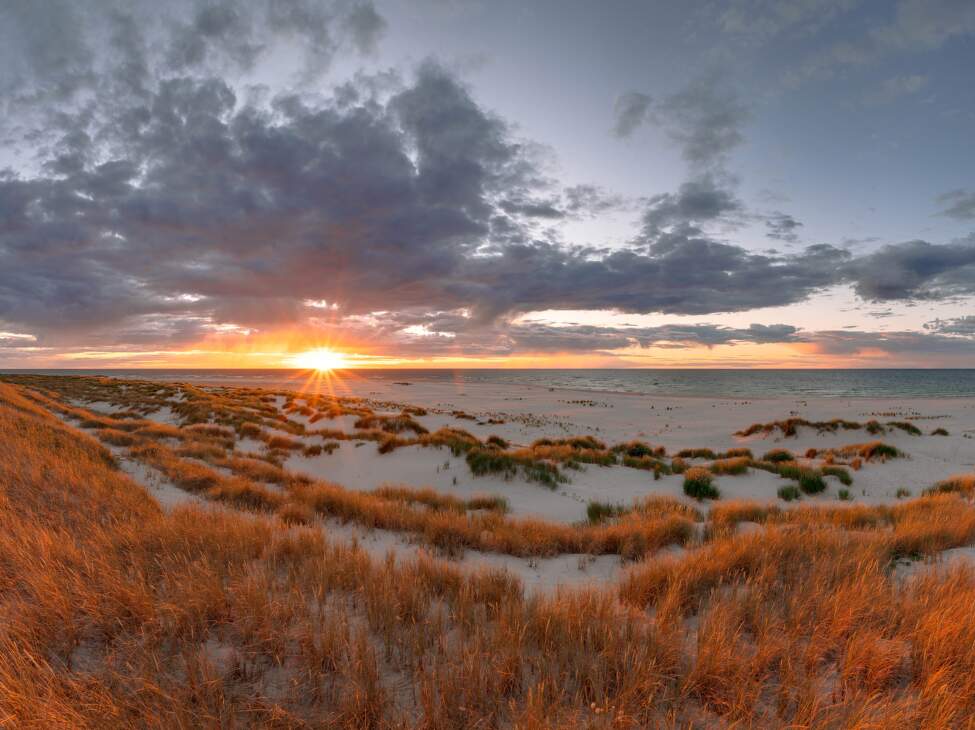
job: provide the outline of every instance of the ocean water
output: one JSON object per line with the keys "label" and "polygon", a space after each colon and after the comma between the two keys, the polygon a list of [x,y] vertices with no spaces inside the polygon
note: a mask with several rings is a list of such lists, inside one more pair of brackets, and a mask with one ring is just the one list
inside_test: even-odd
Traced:
{"label": "ocean water", "polygon": [[[507,385],[528,385],[558,389],[664,395],[750,397],[794,396],[827,397],[975,397],[975,373],[974,369],[903,369],[789,370],[567,369],[532,369],[510,370],[488,369],[401,369],[348,371],[347,377],[402,382],[421,381]],[[117,369],[110,370],[0,370],[6,372],[50,374],[101,375],[114,377],[247,386],[291,388],[304,381],[301,371],[276,369],[260,370],[226,369]]]}

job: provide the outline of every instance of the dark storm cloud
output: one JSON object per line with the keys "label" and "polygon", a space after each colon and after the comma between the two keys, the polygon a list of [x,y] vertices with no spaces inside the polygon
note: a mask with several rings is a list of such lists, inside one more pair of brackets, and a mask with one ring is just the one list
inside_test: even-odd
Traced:
{"label": "dark storm cloud", "polygon": [[945,206],[940,214],[961,221],[970,221],[975,220],[975,191],[970,191],[957,189],[938,196],[937,201],[940,204]]}

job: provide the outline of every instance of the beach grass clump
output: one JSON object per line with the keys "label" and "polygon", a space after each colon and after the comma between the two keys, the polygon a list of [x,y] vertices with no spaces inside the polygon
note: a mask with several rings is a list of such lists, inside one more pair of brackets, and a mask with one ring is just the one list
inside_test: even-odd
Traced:
{"label": "beach grass clump", "polygon": [[935,428],[931,433],[932,436],[950,436],[949,432],[943,427]]}
{"label": "beach grass clump", "polygon": [[960,494],[970,498],[975,492],[975,473],[969,474],[956,474],[938,482],[924,491],[924,494],[942,494],[951,493]]}
{"label": "beach grass clump", "polygon": [[419,435],[428,434],[428,429],[417,421],[409,413],[403,413],[396,415],[380,415],[372,413],[359,417],[354,423],[354,428],[362,430],[379,430],[391,434],[398,434],[409,432]]}
{"label": "beach grass clump", "polygon": [[464,457],[473,476],[498,475],[505,479],[513,479],[520,471],[526,480],[541,484],[553,490],[558,484],[568,481],[553,462],[539,460],[528,456],[522,456],[494,449],[480,448],[471,448]]}
{"label": "beach grass clump", "polygon": [[801,491],[806,494],[816,494],[825,491],[826,484],[822,476],[822,472],[814,469],[800,469],[798,477],[798,485]]}
{"label": "beach grass clump", "polygon": [[742,522],[765,523],[771,515],[776,514],[781,511],[779,507],[773,504],[765,503],[749,500],[734,499],[716,504],[711,507],[708,517],[713,529],[719,533],[724,532]]}
{"label": "beach grass clump", "polygon": [[240,437],[244,438],[263,439],[263,430],[260,424],[249,421],[244,421],[237,428],[237,432]]}
{"label": "beach grass clump", "polygon": [[768,451],[763,455],[762,460],[773,463],[790,462],[795,460],[795,457],[792,451],[782,448],[775,448]]}
{"label": "beach grass clump", "polygon": [[423,446],[448,447],[454,456],[459,456],[474,448],[481,447],[481,441],[467,430],[450,427],[443,427],[433,432],[419,436],[417,443]]}
{"label": "beach grass clump", "polygon": [[891,421],[887,423],[888,427],[899,429],[911,435],[918,436],[922,434],[921,430],[914,424],[908,421]]}
{"label": "beach grass clump", "polygon": [[651,456],[646,456],[634,457],[627,454],[623,454],[621,463],[626,467],[654,472],[655,479],[659,479],[661,474],[668,474],[672,473],[671,466],[666,462],[659,458]]}
{"label": "beach grass clump", "polygon": [[749,459],[753,459],[754,455],[751,449],[746,447],[734,447],[716,455],[718,459],[727,459],[741,457],[745,457]]}
{"label": "beach grass clump", "polygon": [[708,448],[690,448],[680,450],[676,456],[683,459],[702,459],[713,460],[717,458],[717,457],[714,451]]}
{"label": "beach grass clump", "polygon": [[713,477],[710,471],[701,467],[690,467],[684,473],[683,490],[686,495],[700,501],[707,499],[717,499],[721,496],[718,489],[713,483]]}
{"label": "beach grass clump", "polygon": [[485,442],[487,446],[503,450],[507,450],[510,446],[510,442],[498,435],[490,435]]}
{"label": "beach grass clump", "polygon": [[667,495],[648,495],[648,496],[635,500],[630,511],[645,519],[658,519],[676,516],[684,518],[694,522],[701,522],[704,518],[699,510],[685,501]]}
{"label": "beach grass clump", "polygon": [[613,451],[620,453],[625,457],[629,457],[632,459],[641,459],[645,457],[662,457],[666,455],[666,449],[662,446],[653,446],[645,442],[637,440],[633,440],[628,442],[618,444],[613,447]]}
{"label": "beach grass clump", "polygon": [[572,468],[578,468],[578,464],[593,464],[601,466],[613,466],[617,460],[616,455],[613,451],[603,448],[595,448],[564,442],[551,442],[546,438],[543,443],[535,442],[528,448],[514,452],[519,458],[560,462]]}
{"label": "beach grass clump", "polygon": [[562,438],[541,438],[536,440],[531,444],[532,448],[539,447],[562,446],[567,446],[576,449],[580,449],[597,450],[602,451],[607,449],[606,444],[600,440],[590,435],[578,436]]}
{"label": "beach grass clump", "polygon": [[800,499],[801,497],[801,493],[798,487],[793,485],[787,485],[780,487],[777,491],[777,496],[784,501],[789,502]]}
{"label": "beach grass clump", "polygon": [[848,489],[842,488],[838,492],[838,499],[842,501],[848,501],[852,499],[851,493]]}
{"label": "beach grass clump", "polygon": [[844,447],[839,450],[840,454],[844,456],[855,455],[867,461],[886,461],[887,459],[900,458],[904,456],[904,453],[895,447],[880,441],[875,441],[864,444],[856,444]]}
{"label": "beach grass clump", "polygon": [[475,448],[467,452],[466,461],[472,474],[476,476],[489,475],[487,474],[500,475],[506,479],[510,479],[517,475],[519,468],[519,462],[512,455],[492,449]]}
{"label": "beach grass clump", "polygon": [[820,470],[824,476],[832,476],[836,478],[845,486],[849,486],[852,484],[853,480],[848,470],[840,466],[832,465],[825,465],[820,468]]}
{"label": "beach grass clump", "polygon": [[911,490],[905,487],[901,487],[896,490],[895,495],[897,499],[902,499],[908,497],[910,497],[912,493]]}
{"label": "beach grass clump", "polygon": [[308,506],[291,502],[287,502],[280,507],[276,512],[277,517],[287,524],[293,526],[301,526],[313,524],[316,518],[315,513]]}
{"label": "beach grass clump", "polygon": [[620,517],[628,513],[630,509],[622,505],[613,503],[597,501],[590,501],[587,505],[586,513],[588,522],[594,525],[600,524]]}
{"label": "beach grass clump", "polygon": [[95,431],[95,435],[99,440],[112,445],[122,447],[132,446],[141,439],[133,433],[113,428],[102,428]]}
{"label": "beach grass clump", "polygon": [[499,495],[486,495],[478,494],[464,500],[464,505],[467,511],[485,511],[503,514],[510,512],[510,503],[506,497]]}
{"label": "beach grass clump", "polygon": [[303,445],[301,441],[292,438],[288,436],[280,435],[268,435],[265,441],[266,447],[270,450],[283,450],[281,451],[293,450],[297,451],[303,449]]}
{"label": "beach grass clump", "polygon": [[747,473],[752,460],[746,456],[736,456],[734,457],[722,458],[714,460],[709,467],[710,471],[717,475],[739,475]]}

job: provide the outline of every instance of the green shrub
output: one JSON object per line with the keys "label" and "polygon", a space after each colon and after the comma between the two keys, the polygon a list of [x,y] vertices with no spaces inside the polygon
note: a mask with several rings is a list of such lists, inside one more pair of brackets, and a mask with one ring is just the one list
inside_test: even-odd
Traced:
{"label": "green shrub", "polygon": [[836,477],[844,486],[849,486],[852,484],[853,480],[848,470],[839,466],[827,465],[822,467],[822,474]]}
{"label": "green shrub", "polygon": [[838,491],[838,498],[843,501],[848,501],[851,499],[851,495],[850,491],[845,488]]}
{"label": "green shrub", "polygon": [[777,448],[764,453],[763,460],[775,463],[793,461],[795,457],[792,452],[787,449]]}
{"label": "green shrub", "polygon": [[945,429],[939,427],[931,432],[931,436],[950,436],[949,432]]}
{"label": "green shrub", "polygon": [[777,492],[778,496],[785,501],[789,502],[800,499],[801,494],[798,488],[792,485],[788,485],[779,488]]}
{"label": "green shrub", "polygon": [[719,498],[720,494],[719,490],[713,485],[713,479],[711,474],[708,470],[697,467],[686,469],[684,473],[683,491],[686,495],[698,500]]}
{"label": "green shrub", "polygon": [[466,461],[472,474],[476,476],[491,474],[499,474],[508,479],[512,478],[517,474],[519,463],[510,455],[493,450],[478,448],[467,451]]}
{"label": "green shrub", "polygon": [[821,473],[815,470],[801,470],[798,481],[800,490],[807,494],[814,494],[819,493],[825,490],[826,486]]}

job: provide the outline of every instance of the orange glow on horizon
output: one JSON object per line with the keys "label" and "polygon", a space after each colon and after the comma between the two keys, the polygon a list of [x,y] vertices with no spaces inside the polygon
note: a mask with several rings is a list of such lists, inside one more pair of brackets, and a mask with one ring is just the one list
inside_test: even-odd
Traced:
{"label": "orange glow on horizon", "polygon": [[[154,350],[79,348],[32,357],[25,367],[88,368],[196,368],[293,369],[301,371],[301,378],[329,379],[331,388],[344,388],[340,380],[355,379],[354,370],[378,368],[401,369],[477,369],[648,368],[683,369],[735,368],[763,369],[768,368],[930,367],[935,364],[928,358],[892,355],[874,347],[845,352],[829,352],[820,343],[806,342],[782,343],[743,343],[708,346],[676,343],[646,348],[636,346],[610,351],[576,352],[542,352],[501,355],[466,355],[460,352],[421,356],[395,352],[395,344],[386,349],[374,342],[337,341],[330,338],[314,338],[299,330],[280,331],[246,336],[226,335],[209,337],[182,350]],[[946,358],[936,366],[951,366],[956,364]]]}
{"label": "orange glow on horizon", "polygon": [[349,368],[349,363],[344,353],[327,348],[317,348],[303,352],[288,359],[287,362],[293,367],[321,372],[328,372],[338,369]]}

